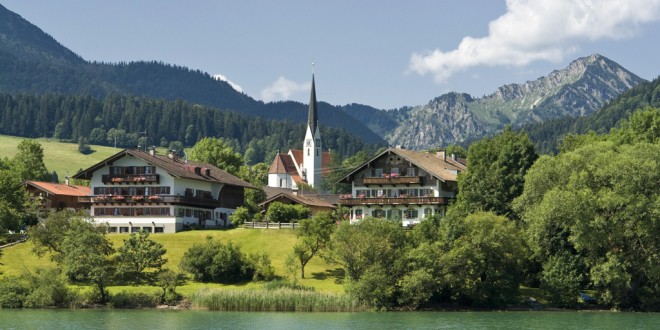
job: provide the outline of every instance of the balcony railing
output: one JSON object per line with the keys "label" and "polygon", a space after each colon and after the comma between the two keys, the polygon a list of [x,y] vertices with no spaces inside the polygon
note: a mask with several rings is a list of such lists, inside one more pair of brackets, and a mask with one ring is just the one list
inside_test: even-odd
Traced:
{"label": "balcony railing", "polygon": [[135,195],[131,196],[127,195],[118,195],[104,196],[98,195],[100,196],[86,196],[78,198],[79,203],[108,204],[116,204],[114,203],[125,204],[164,203],[171,204],[197,206],[202,207],[220,207],[220,201],[212,198],[206,198],[183,196],[159,195],[144,196],[140,195]]}
{"label": "balcony railing", "polygon": [[121,184],[122,183],[159,183],[159,174],[112,174],[110,175],[102,175],[102,181],[104,184],[113,183]]}
{"label": "balcony railing", "polygon": [[425,205],[430,204],[441,205],[448,204],[450,199],[443,197],[377,197],[373,198],[348,198],[340,199],[339,203],[344,206],[361,205]]}
{"label": "balcony railing", "polygon": [[422,180],[422,176],[392,176],[388,177],[367,177],[362,179],[362,183],[365,185],[383,185],[388,184],[386,185],[409,184],[421,184]]}

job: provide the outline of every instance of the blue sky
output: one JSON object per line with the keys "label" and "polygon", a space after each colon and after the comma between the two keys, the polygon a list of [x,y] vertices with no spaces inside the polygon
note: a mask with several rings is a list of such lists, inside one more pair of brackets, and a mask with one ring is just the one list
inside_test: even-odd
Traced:
{"label": "blue sky", "polygon": [[87,60],[111,62],[143,60],[155,60],[201,70],[213,75],[222,75],[251,97],[268,101],[290,99],[307,103],[313,62],[315,66],[318,99],[334,104],[361,103],[384,109],[426,104],[430,99],[450,91],[465,92],[477,97],[494,92],[497,87],[510,83],[523,83],[567,66],[572,59],[596,53],[606,56],[645,79],[653,79],[660,75],[660,38],[660,0],[609,0],[589,1],[567,0],[382,1],[371,0],[353,1],[340,0],[332,1],[230,1],[116,0],[112,1],[48,0],[0,0],[4,6],[20,15]]}

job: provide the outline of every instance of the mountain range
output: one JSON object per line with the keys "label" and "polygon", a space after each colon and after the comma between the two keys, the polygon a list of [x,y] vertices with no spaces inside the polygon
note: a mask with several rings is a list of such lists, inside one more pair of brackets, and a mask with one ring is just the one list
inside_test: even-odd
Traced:
{"label": "mountain range", "polygon": [[[504,85],[489,95],[479,98],[463,93],[452,92],[437,97],[423,105],[403,107],[395,110],[380,110],[367,105],[353,104],[339,106],[319,102],[319,121],[322,126],[342,128],[358,136],[366,143],[381,145],[399,145],[412,149],[424,149],[464,142],[494,133],[508,125],[519,127],[565,117],[577,117],[592,114],[606,103],[644,80],[603,56],[597,54],[575,60],[566,68],[525,83]],[[244,115],[303,123],[307,120],[307,105],[293,101],[265,103],[233,89],[227,82],[216,79],[206,73],[160,62],[103,63],[86,61],[37,27],[0,5],[0,93],[18,93],[84,95],[100,98],[117,94],[169,100],[181,100],[226,111],[235,111]]]}

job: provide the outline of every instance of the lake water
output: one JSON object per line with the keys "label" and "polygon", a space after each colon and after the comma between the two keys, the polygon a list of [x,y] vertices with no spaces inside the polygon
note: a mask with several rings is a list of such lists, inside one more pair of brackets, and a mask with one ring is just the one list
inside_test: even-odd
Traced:
{"label": "lake water", "polygon": [[348,313],[281,313],[277,312],[265,313],[202,311],[192,310],[5,310],[0,310],[0,329],[176,329],[379,329],[563,329],[660,329],[660,313],[578,312],[370,312]]}

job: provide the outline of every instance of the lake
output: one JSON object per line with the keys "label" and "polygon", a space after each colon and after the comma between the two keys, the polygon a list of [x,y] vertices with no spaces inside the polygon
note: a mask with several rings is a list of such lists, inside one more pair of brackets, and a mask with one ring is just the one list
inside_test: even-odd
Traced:
{"label": "lake", "polygon": [[477,328],[524,329],[656,329],[660,327],[660,313],[575,312],[379,312],[333,313],[227,312],[188,310],[5,310],[0,310],[0,329],[181,329],[380,329],[473,329]]}

